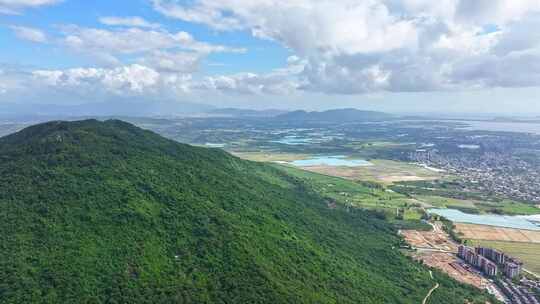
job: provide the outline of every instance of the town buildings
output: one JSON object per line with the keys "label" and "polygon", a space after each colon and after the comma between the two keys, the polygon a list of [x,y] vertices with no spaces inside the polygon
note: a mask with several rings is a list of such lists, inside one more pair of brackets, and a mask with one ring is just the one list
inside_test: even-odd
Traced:
{"label": "town buildings", "polygon": [[484,273],[489,276],[496,276],[499,272],[506,277],[510,279],[516,278],[521,274],[522,268],[522,262],[495,249],[483,247],[475,247],[477,248],[461,245],[458,248],[458,256]]}
{"label": "town buildings", "polygon": [[474,248],[462,245],[460,245],[458,249],[458,256],[464,260],[468,263],[476,267],[484,273],[489,276],[496,276],[498,273],[498,265],[487,257],[480,254]]}

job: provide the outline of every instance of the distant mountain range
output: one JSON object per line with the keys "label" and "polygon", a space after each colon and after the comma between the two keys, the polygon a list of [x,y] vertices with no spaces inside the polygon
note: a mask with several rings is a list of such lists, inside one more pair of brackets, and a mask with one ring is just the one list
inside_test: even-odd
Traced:
{"label": "distant mountain range", "polygon": [[123,99],[111,102],[89,103],[77,105],[37,104],[12,104],[8,103],[0,104],[0,118],[18,118],[22,117],[35,118],[39,121],[68,118],[91,117],[163,117],[186,116],[253,118],[267,118],[281,121],[300,122],[337,122],[376,121],[393,119],[397,116],[381,112],[373,111],[365,111],[351,108],[345,109],[336,109],[319,112],[308,112],[303,110],[291,111],[275,109],[259,110],[232,108],[218,108],[208,105],[194,103],[165,101],[161,102],[133,101]]}
{"label": "distant mountain range", "polygon": [[240,117],[274,117],[283,114],[288,113],[288,111],[284,110],[273,109],[261,110],[242,109],[234,108],[221,108],[212,110],[205,112],[208,114],[217,116]]}
{"label": "distant mountain range", "polygon": [[304,122],[314,121],[323,122],[343,122],[366,121],[377,121],[393,119],[397,118],[397,116],[382,112],[372,111],[367,111],[350,108],[344,109],[336,109],[319,112],[309,112],[301,110],[285,113],[274,118],[285,121]]}
{"label": "distant mountain range", "polygon": [[161,102],[147,102],[123,100],[110,102],[91,103],[76,105],[40,104],[0,104],[0,117],[14,117],[27,116],[38,117],[42,116],[63,117],[102,116],[172,116],[206,112],[215,109],[213,106],[187,102],[181,103],[169,101]]}

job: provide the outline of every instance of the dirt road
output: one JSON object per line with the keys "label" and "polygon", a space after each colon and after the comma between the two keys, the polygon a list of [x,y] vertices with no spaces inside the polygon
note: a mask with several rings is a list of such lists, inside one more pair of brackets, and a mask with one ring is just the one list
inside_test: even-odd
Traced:
{"label": "dirt road", "polygon": [[[439,283],[435,283],[437,284],[431,289],[429,291],[425,298],[423,299],[422,304],[426,304],[429,299],[429,298],[436,289],[440,286]],[[430,272],[429,272],[432,279],[433,279],[433,275],[431,270]]]}

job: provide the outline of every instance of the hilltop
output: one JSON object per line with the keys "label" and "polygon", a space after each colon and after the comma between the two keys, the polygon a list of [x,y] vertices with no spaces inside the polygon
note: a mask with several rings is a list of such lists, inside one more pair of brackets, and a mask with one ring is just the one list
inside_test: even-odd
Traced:
{"label": "hilltop", "polygon": [[[332,206],[297,179],[272,166],[241,160],[217,149],[207,149],[177,143],[118,120],[105,121],[87,120],[74,122],[51,122],[30,127],[0,140],[0,303],[11,303],[420,303],[434,284],[426,268],[408,259],[396,249],[401,243],[393,228],[375,213]],[[435,279],[441,285],[430,298],[433,303],[485,303],[486,298],[471,287],[465,287],[435,272]]]}

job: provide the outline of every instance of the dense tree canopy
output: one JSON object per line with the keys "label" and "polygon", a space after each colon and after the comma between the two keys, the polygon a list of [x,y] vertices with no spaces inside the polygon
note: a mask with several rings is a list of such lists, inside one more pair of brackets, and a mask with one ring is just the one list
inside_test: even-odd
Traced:
{"label": "dense tree canopy", "polygon": [[[0,302],[6,303],[420,303],[434,283],[426,268],[406,258],[396,248],[400,241],[390,225],[365,211],[328,208],[325,200],[311,191],[301,182],[270,166],[241,160],[219,150],[193,147],[171,141],[123,122],[86,120],[78,122],[52,122],[31,127],[0,140]],[[484,303],[484,295],[438,274],[435,279],[442,285],[433,295],[432,303]]]}

